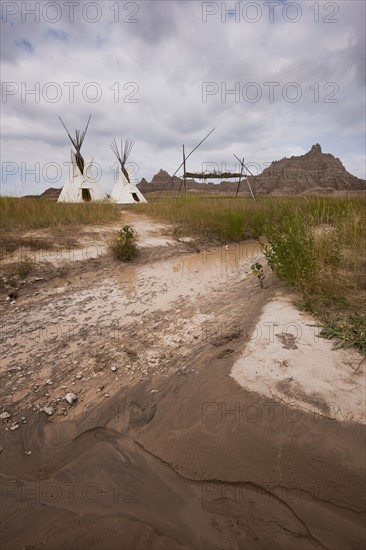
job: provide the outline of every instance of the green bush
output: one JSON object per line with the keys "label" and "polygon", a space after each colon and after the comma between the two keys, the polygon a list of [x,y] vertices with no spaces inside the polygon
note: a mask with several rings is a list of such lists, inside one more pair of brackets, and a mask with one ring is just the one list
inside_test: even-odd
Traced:
{"label": "green bush", "polygon": [[129,261],[138,255],[139,251],[137,241],[137,235],[133,228],[127,225],[118,232],[114,240],[110,243],[110,247],[113,252],[115,260],[124,261]]}
{"label": "green bush", "polygon": [[336,227],[318,229],[316,222],[312,217],[300,212],[286,214],[280,223],[275,224],[266,227],[266,234],[268,243],[261,243],[261,247],[270,267],[284,281],[301,292],[304,298],[313,294],[333,295],[337,276],[337,271],[342,259],[341,249],[342,241],[341,235]]}
{"label": "green bush", "polygon": [[283,218],[281,224],[270,225],[266,227],[266,234],[269,245],[261,243],[262,249],[270,267],[280,278],[292,286],[302,290],[310,284],[315,286],[317,278],[316,245],[314,233],[310,227],[299,215],[288,215]]}

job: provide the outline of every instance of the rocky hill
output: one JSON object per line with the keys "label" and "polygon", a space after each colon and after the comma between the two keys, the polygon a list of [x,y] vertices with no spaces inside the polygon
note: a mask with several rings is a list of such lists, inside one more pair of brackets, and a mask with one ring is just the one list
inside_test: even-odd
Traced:
{"label": "rocky hill", "polygon": [[314,144],[308,153],[301,156],[294,156],[275,161],[258,176],[254,178],[248,178],[257,193],[268,194],[266,193],[283,194],[312,193],[320,193],[338,191],[343,190],[347,191],[366,190],[366,181],[358,178],[349,173],[345,168],[339,159],[328,153],[323,153],[320,144]]}
{"label": "rocky hill", "polygon": [[40,196],[42,198],[52,199],[56,199],[57,200],[61,192],[62,188],[48,188],[47,190],[43,192]]}
{"label": "rocky hill", "polygon": [[[281,194],[314,193],[318,194],[329,193],[336,191],[354,191],[366,189],[366,181],[354,176],[347,171],[339,159],[328,153],[323,153],[320,144],[315,144],[307,154],[300,156],[294,156],[275,161],[258,176],[254,177],[248,177],[254,191],[259,194]],[[137,187],[144,193],[157,192],[163,190],[178,190],[181,185],[181,178],[175,176],[171,178],[167,172],[161,169],[153,178],[149,184],[144,178]],[[187,179],[187,189],[190,191],[235,193],[237,186],[237,180],[225,181],[217,183]],[[240,194],[249,194],[248,184],[244,180],[240,186]]]}
{"label": "rocky hill", "polygon": [[61,192],[62,188],[47,188],[42,194],[36,195],[26,195],[21,198],[43,199],[56,200],[57,200]]}

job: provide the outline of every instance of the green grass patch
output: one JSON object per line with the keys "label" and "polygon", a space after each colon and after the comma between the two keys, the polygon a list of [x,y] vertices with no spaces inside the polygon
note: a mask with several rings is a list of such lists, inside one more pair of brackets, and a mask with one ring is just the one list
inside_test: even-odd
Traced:
{"label": "green grass patch", "polygon": [[351,313],[351,314],[344,316],[339,315],[327,321],[325,326],[320,333],[321,336],[329,339],[334,338],[338,339],[339,343],[337,347],[349,348],[355,345],[358,347],[362,354],[366,355],[366,315],[359,313]]}

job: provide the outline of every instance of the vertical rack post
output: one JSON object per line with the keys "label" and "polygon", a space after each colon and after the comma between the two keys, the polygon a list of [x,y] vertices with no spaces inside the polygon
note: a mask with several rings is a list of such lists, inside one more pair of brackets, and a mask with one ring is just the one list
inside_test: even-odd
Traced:
{"label": "vertical rack post", "polygon": [[186,165],[185,148],[183,143],[183,167],[184,171],[183,178],[184,184],[185,196],[187,196],[187,190],[186,173]]}

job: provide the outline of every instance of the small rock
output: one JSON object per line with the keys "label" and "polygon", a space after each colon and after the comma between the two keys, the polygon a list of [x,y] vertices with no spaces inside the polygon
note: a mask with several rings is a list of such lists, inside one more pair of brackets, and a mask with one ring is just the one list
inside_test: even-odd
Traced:
{"label": "small rock", "polygon": [[32,453],[31,449],[30,451],[25,451],[25,453],[26,455],[30,455]]}
{"label": "small rock", "polygon": [[6,411],[0,414],[0,419],[3,420],[9,419],[11,416],[12,415],[8,412]]}
{"label": "small rock", "polygon": [[18,296],[18,292],[15,290],[10,290],[7,295],[10,300],[15,300]]}
{"label": "small rock", "polygon": [[47,379],[46,382],[47,385],[53,385],[54,382],[50,379]]}
{"label": "small rock", "polygon": [[80,372],[76,374],[75,378],[80,380],[81,379],[83,378],[83,374]]}
{"label": "small rock", "polygon": [[0,454],[3,450],[3,448],[1,445],[0,448]]}
{"label": "small rock", "polygon": [[72,405],[77,399],[77,395],[71,392],[66,394],[65,399],[68,403],[68,404]]}
{"label": "small rock", "polygon": [[55,411],[53,407],[45,407],[40,410],[44,412],[49,416],[51,416]]}
{"label": "small rock", "polygon": [[153,389],[149,392],[152,393],[156,393],[159,391],[155,389]]}
{"label": "small rock", "polygon": [[22,370],[22,367],[20,366],[15,366],[13,367],[9,370],[14,371],[18,371],[18,372]]}
{"label": "small rock", "polygon": [[176,372],[179,375],[186,375],[187,373],[186,371],[187,367],[185,366],[181,366],[183,367],[178,368]]}
{"label": "small rock", "polygon": [[114,372],[117,370],[117,367],[113,366],[109,368]]}
{"label": "small rock", "polygon": [[19,428],[19,424],[16,424],[12,426],[11,425],[10,430],[11,430],[13,431]]}

